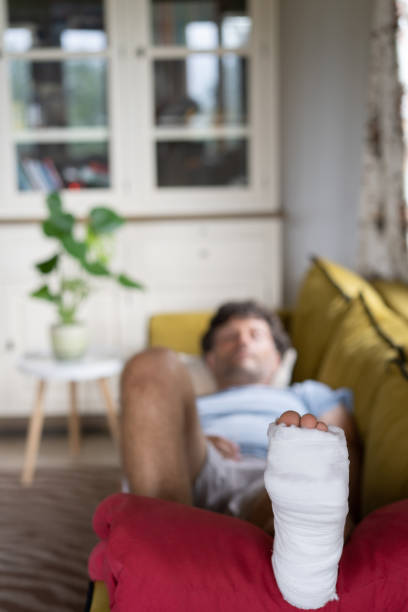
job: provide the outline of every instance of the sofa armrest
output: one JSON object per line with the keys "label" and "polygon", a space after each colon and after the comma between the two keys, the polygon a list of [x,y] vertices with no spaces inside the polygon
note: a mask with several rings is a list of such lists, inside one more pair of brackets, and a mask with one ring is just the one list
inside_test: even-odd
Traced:
{"label": "sofa armrest", "polygon": [[100,581],[95,581],[94,585],[91,606],[88,612],[110,612],[109,596],[107,588],[104,582]]}

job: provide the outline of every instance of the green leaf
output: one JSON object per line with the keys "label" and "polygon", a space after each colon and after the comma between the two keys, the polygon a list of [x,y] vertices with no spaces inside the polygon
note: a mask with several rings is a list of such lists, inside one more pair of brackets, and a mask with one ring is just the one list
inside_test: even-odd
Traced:
{"label": "green leaf", "polygon": [[35,291],[30,294],[31,297],[42,299],[55,303],[59,303],[60,301],[60,296],[58,295],[52,294],[49,289],[48,285],[44,285]]}
{"label": "green leaf", "polygon": [[49,237],[55,237],[59,238],[61,235],[61,231],[54,225],[50,219],[46,219],[42,224],[42,229],[44,234]]}
{"label": "green leaf", "polygon": [[74,218],[71,214],[66,213],[57,216],[53,216],[46,220],[42,224],[42,228],[45,235],[50,237],[54,237],[61,238],[67,235],[71,235],[72,230],[74,223]]}
{"label": "green leaf", "polygon": [[35,267],[43,274],[47,274],[49,273],[57,267],[59,259],[59,254],[55,255],[49,259],[39,263],[35,264]]}
{"label": "green leaf", "polygon": [[87,245],[83,242],[78,241],[69,235],[61,237],[61,241],[66,251],[72,256],[77,259],[81,260],[85,258],[87,251]]}
{"label": "green leaf", "polygon": [[62,232],[66,234],[70,234],[74,225],[75,221],[74,216],[69,213],[61,213],[63,214],[52,215],[51,220],[54,225]]}
{"label": "green leaf", "polygon": [[51,216],[56,216],[62,214],[63,214],[62,207],[62,203],[61,198],[58,192],[52,192],[47,196],[46,201]]}
{"label": "green leaf", "polygon": [[117,213],[110,209],[105,207],[97,207],[91,210],[89,218],[89,229],[95,234],[111,233],[125,223],[125,219],[117,214]]}
{"label": "green leaf", "polygon": [[93,275],[100,276],[110,276],[110,273],[107,267],[101,263],[97,261],[91,262],[86,261],[85,259],[81,259],[80,262],[82,267],[88,272]]}
{"label": "green leaf", "polygon": [[116,278],[119,283],[125,287],[130,288],[138,289],[140,290],[144,290],[145,286],[137,281],[135,281],[130,278],[124,274],[119,274]]}
{"label": "green leaf", "polygon": [[88,248],[88,252],[92,255],[89,259],[98,261],[107,266],[113,254],[114,237],[113,234],[94,234],[88,226],[85,242]]}

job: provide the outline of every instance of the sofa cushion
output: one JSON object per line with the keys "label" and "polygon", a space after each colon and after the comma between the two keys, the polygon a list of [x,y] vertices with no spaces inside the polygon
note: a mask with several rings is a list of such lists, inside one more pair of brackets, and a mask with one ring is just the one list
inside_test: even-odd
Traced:
{"label": "sofa cushion", "polygon": [[[104,580],[108,588],[112,612],[132,612],[138,610],[149,612],[177,612],[184,610],[223,612],[270,612],[295,610],[282,598],[275,581],[270,562],[273,539],[258,528],[238,519],[166,501],[121,494],[117,494],[107,499],[99,505],[94,518],[94,529],[103,540],[90,555],[89,570],[92,580]],[[408,609],[407,575],[408,571],[408,500],[381,509],[367,517],[358,525],[344,549],[339,568],[338,588],[339,600],[328,603],[321,610],[327,612],[357,610],[398,612]]]}
{"label": "sofa cushion", "polygon": [[300,381],[312,378],[316,378],[319,366],[334,333],[346,312],[349,300],[362,292],[371,306],[382,302],[381,296],[363,278],[351,271],[326,259],[315,257],[306,277],[301,287],[293,314],[290,331],[293,344],[298,352],[299,357],[294,369],[294,381]]}
{"label": "sofa cushion", "polygon": [[366,439],[362,485],[362,510],[364,515],[372,510],[388,503],[408,497],[408,369],[406,365],[392,364],[387,371],[387,375],[380,388],[372,407],[372,416]]}
{"label": "sofa cushion", "polygon": [[401,316],[408,322],[408,284],[398,281],[389,281],[380,279],[372,281],[372,284],[381,296],[386,304],[393,310]]}
{"label": "sofa cushion", "polygon": [[346,313],[333,336],[317,374],[317,380],[335,388],[344,386],[352,389],[354,396],[354,412],[360,434],[364,441],[369,427],[375,395],[380,386],[386,378],[388,363],[398,357],[399,353],[398,348],[393,342],[392,336],[385,333],[384,328],[390,333],[398,328],[405,328],[402,320],[383,305],[377,309],[379,322],[365,302],[364,297],[360,296],[350,302]]}
{"label": "sofa cushion", "polygon": [[201,353],[200,340],[207,328],[211,317],[213,313],[209,311],[194,311],[182,313],[163,313],[152,316],[149,322],[149,346],[162,346],[173,349],[174,351],[197,355]]}

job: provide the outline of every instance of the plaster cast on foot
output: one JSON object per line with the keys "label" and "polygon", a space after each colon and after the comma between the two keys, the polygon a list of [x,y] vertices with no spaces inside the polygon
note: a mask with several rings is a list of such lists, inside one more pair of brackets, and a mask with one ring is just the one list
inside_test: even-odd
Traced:
{"label": "plaster cast on foot", "polygon": [[272,423],[268,429],[269,446],[265,476],[265,485],[271,499],[274,516],[275,535],[272,559],[274,574],[281,593],[288,602],[301,609],[316,609],[331,600],[337,599],[336,588],[338,564],[342,552],[344,525],[348,510],[348,486],[349,464],[347,447],[343,429],[329,425],[329,432]]}

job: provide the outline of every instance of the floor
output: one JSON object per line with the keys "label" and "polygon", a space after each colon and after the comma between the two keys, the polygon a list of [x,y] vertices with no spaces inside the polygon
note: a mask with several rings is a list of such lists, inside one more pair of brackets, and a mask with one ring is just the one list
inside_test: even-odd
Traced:
{"label": "floor", "polygon": [[120,491],[120,473],[118,455],[109,436],[102,432],[84,432],[81,453],[75,461],[69,457],[66,432],[47,432],[43,437],[37,471],[31,486],[22,486],[19,481],[24,454],[25,433],[5,433],[4,428],[0,435],[0,487],[2,492],[0,519],[0,612],[42,612],[46,610],[62,612],[80,612],[84,610],[89,581],[87,566],[89,555],[98,539],[92,527],[92,518],[100,502],[109,496]]}
{"label": "floor", "polygon": [[[40,447],[37,467],[53,467],[94,466],[118,467],[120,463],[119,453],[109,435],[103,432],[89,433],[82,436],[81,445],[81,452],[77,458],[72,458],[69,453],[67,435],[62,433],[48,433],[43,436]],[[25,436],[20,434],[10,434],[0,437],[0,465],[2,469],[22,469],[25,445]]]}

